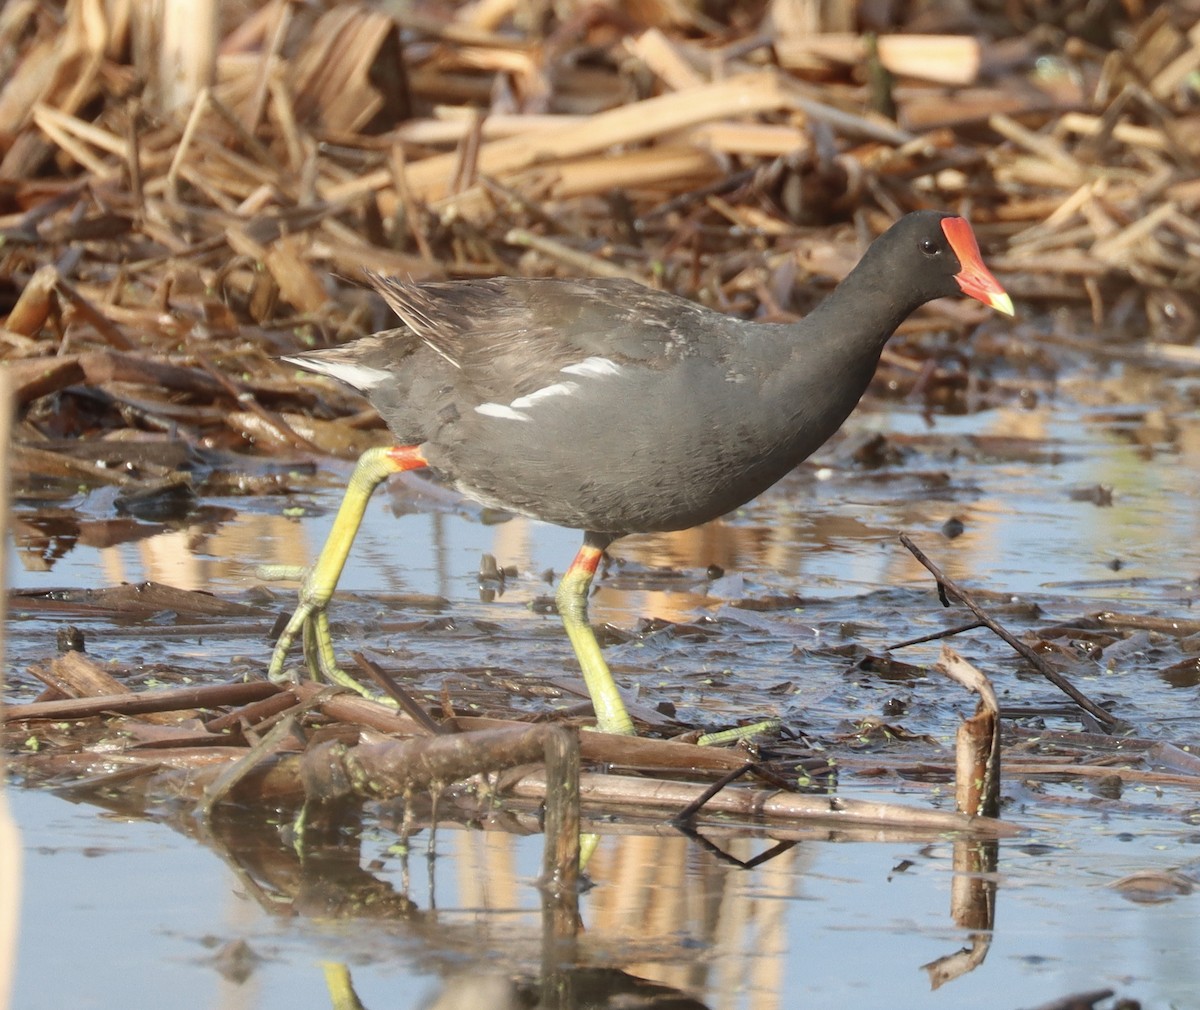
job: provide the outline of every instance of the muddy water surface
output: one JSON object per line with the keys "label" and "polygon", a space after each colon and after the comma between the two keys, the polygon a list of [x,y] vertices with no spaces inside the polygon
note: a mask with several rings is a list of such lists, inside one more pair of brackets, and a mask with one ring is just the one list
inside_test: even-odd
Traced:
{"label": "muddy water surface", "polygon": [[[601,843],[581,910],[586,931],[572,963],[547,966],[539,907],[541,841],[532,824],[498,818],[418,833],[407,853],[395,849],[395,810],[378,810],[327,864],[302,866],[273,826],[231,824],[214,837],[165,808],[135,817],[125,800],[76,802],[69,793],[17,788],[13,797],[27,852],[18,1006],[329,1006],[323,962],[344,965],[365,1006],[527,1006],[549,975],[582,1006],[680,993],[676,1007],[1033,1007],[1074,992],[1107,989],[1152,1008],[1199,1006],[1200,793],[1186,785],[1012,778],[1005,781],[1006,818],[1028,830],[995,852],[993,929],[953,915],[956,854],[949,839],[803,840],[790,847],[745,826],[696,841],[661,825],[626,825]],[[941,607],[929,575],[896,541],[902,530],[1018,632],[1068,623],[1098,611],[1193,620],[1200,565],[1200,419],[1194,409],[1161,410],[1163,384],[1144,391],[1124,377],[1097,375],[1037,406],[930,418],[901,405],[860,412],[837,441],[756,503],[702,530],[621,541],[592,604],[593,623],[611,625],[606,655],[636,705],[710,728],[771,715],[847,760],[836,787],[841,795],[945,808],[950,802],[936,776],[883,774],[889,766],[947,751],[958,719],[974,707],[931,670],[938,643],[895,649],[896,669],[861,662],[902,641],[966,622],[965,612]],[[530,711],[575,704],[572,657],[556,620],[539,605],[578,546],[578,535],[518,519],[499,523],[411,478],[373,502],[333,617],[343,649],[367,644],[413,688],[446,688],[454,697]],[[255,563],[304,564],[320,545],[340,493],[331,480],[313,480],[297,497],[205,502],[221,511],[197,523],[104,538],[113,510],[101,491],[59,499],[52,524],[45,503],[25,502],[10,579],[18,589],[94,588],[147,579],[283,610],[289,586],[263,587]],[[262,668],[268,619],[211,632],[159,614],[149,622],[17,606],[9,626],[9,697],[26,701],[37,692],[25,666],[53,654],[54,633],[67,620],[84,630],[92,656],[144,669],[146,682]],[[1190,747],[1198,742],[1196,638],[1141,629],[1099,646],[1066,638],[1075,684],[1119,713],[1136,736]],[[955,646],[990,673],[1022,731],[1087,729],[1061,696],[984,630],[958,635]],[[481,600],[480,557],[486,551],[516,571]],[[878,720],[921,738],[917,743],[862,733],[863,720]]]}

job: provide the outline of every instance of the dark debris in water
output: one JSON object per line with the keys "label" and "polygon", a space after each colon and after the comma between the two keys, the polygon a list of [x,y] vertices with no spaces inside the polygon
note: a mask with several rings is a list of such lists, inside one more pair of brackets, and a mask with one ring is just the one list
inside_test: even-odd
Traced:
{"label": "dark debris in water", "polygon": [[[732,711],[804,727],[804,739],[780,738],[765,744],[771,761],[804,762],[812,758],[811,744],[843,771],[902,782],[941,782],[952,773],[953,757],[943,741],[963,706],[927,666],[849,638],[837,605],[808,599],[803,605],[804,626],[819,644],[798,649],[786,640],[797,626],[793,616],[770,607],[750,624],[730,618],[747,611],[719,609],[697,622],[650,621],[610,639],[609,655],[619,680],[639,692],[631,707],[646,732],[670,736],[695,728],[725,729]],[[995,608],[1020,625],[1020,636],[1078,682],[1099,685],[1099,698],[1125,721],[1117,734],[1093,732],[1070,703],[1037,690],[1030,701],[1031,673],[1016,656],[1005,657],[979,627],[947,619],[946,634],[968,636],[987,657],[997,684],[1017,673],[1024,688],[1004,687],[1000,700],[1010,728],[1005,737],[1005,774],[1025,780],[1077,783],[1082,790],[1119,801],[1123,788],[1138,784],[1170,789],[1200,787],[1200,768],[1193,763],[1200,742],[1186,736],[1148,742],[1133,729],[1145,719],[1145,677],[1156,677],[1163,693],[1194,689],[1200,669],[1200,626],[1194,621],[1102,612],[1038,625],[1039,606],[1032,602]],[[556,634],[513,630],[502,620],[420,614],[415,608],[449,602],[397,595],[391,603],[403,612],[376,629],[386,647],[374,653],[429,712],[502,719],[543,718],[552,710],[581,716],[587,713],[586,691]],[[20,618],[56,622],[69,618],[77,641],[95,658],[110,651],[107,638],[143,638],[167,647],[199,633],[246,634],[249,653],[264,652],[272,617],[265,605],[146,584],[99,591],[71,590],[10,594],[10,607]],[[104,682],[73,690],[104,694],[143,685],[212,683],[212,670],[179,661],[103,664]],[[81,723],[78,739],[68,729],[45,733],[29,722],[8,739],[31,775],[39,760],[54,762],[73,751],[83,756],[106,732],[94,715]],[[64,656],[26,667],[47,685],[40,701],[73,696],[58,673]],[[155,742],[126,723],[114,731],[142,747],[182,746],[191,730]],[[10,683],[14,705],[28,697],[29,679]],[[345,617],[355,610],[351,597],[341,615],[341,636],[356,633]],[[513,649],[524,638],[526,662],[518,667]],[[868,753],[886,751],[887,765],[873,765]],[[447,663],[446,636],[458,641],[450,654],[463,660]],[[857,633],[884,637],[885,622]],[[470,662],[482,649],[496,658]],[[748,681],[747,668],[763,670]]]}
{"label": "dark debris in water", "polygon": [[261,608],[222,598],[207,592],[179,590],[161,583],[144,582],[99,589],[68,588],[40,590],[13,590],[8,595],[9,613],[35,613],[43,615],[50,612],[114,618],[129,617],[146,617],[168,613],[189,618],[232,618],[262,616]]}

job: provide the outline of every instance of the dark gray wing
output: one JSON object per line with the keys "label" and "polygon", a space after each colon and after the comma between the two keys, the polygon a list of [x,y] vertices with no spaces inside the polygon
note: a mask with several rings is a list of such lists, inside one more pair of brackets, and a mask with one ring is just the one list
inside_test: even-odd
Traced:
{"label": "dark gray wing", "polygon": [[719,340],[729,319],[688,300],[621,279],[566,280],[501,277],[492,279],[416,284],[372,274],[371,281],[416,338],[459,372],[457,384],[475,389],[482,398],[508,400],[553,383],[561,370],[593,358],[609,360],[616,364],[660,368],[703,350],[717,362],[723,358],[719,348],[701,347]]}

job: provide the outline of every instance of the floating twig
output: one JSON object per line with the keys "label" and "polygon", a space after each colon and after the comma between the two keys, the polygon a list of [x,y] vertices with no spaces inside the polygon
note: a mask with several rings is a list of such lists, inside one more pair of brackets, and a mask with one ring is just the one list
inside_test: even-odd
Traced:
{"label": "floating twig", "polygon": [[747,762],[743,767],[732,769],[711,785],[694,800],[677,813],[671,820],[677,824],[688,824],[709,800],[735,781],[754,768],[753,762]]}
{"label": "floating twig", "polygon": [[886,651],[890,652],[899,649],[955,636],[985,626],[984,622],[977,620],[936,632],[906,640],[887,646]]}
{"label": "floating twig", "polygon": [[449,731],[434,720],[423,707],[384,670],[360,651],[355,651],[352,655],[359,667],[387,693],[404,712],[408,714],[427,735],[440,735]]}
{"label": "floating twig", "polygon": [[270,681],[255,681],[209,685],[147,692],[98,696],[76,699],[72,698],[5,706],[2,713],[4,722],[41,719],[58,721],[85,718],[108,713],[130,715],[227,705],[242,705],[280,692],[284,689]]}
{"label": "floating twig", "polygon": [[1056,687],[1067,695],[1081,708],[1109,729],[1115,727],[1121,722],[1118,718],[1094,702],[1081,692],[1065,677],[1053,668],[1029,646],[1017,638],[982,609],[969,594],[950,578],[919,549],[906,534],[901,534],[899,539],[919,563],[934,576],[943,605],[949,606],[948,593],[974,613],[980,622],[1009,645],[1021,656],[1034,666],[1036,670]]}

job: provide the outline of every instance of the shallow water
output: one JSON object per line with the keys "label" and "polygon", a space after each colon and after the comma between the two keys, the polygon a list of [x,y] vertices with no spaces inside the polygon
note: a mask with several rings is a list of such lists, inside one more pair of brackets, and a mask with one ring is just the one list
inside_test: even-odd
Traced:
{"label": "shallow water", "polygon": [[[734,869],[681,837],[608,837],[591,868],[598,885],[584,898],[583,960],[689,993],[709,1007],[768,1009],[795,1006],[1035,1006],[1056,995],[1108,986],[1151,1007],[1194,1007],[1200,981],[1194,951],[1200,933],[1192,895],[1154,904],[1135,904],[1107,885],[1124,873],[1197,859],[1199,838],[1187,825],[1138,813],[1104,816],[1105,831],[1096,833],[1099,811],[1033,825],[1035,835],[1000,846],[995,928],[981,966],[931,992],[927,965],[989,940],[951,919],[952,847],[949,843],[803,843],[755,870]],[[355,987],[366,1006],[419,1007],[454,979],[495,973],[533,980],[541,969],[539,911],[540,837],[456,830],[439,830],[436,863],[426,860],[427,832],[416,837],[411,862],[412,913],[392,919],[289,916],[283,895],[272,915],[216,853],[163,826],[105,816],[39,791],[17,791],[13,800],[26,837],[27,878],[16,1005],[24,1007],[193,1006],[325,1006],[320,963],[349,963]],[[399,889],[402,871],[397,858],[385,856],[373,875]],[[744,859],[770,847],[759,839],[724,840],[727,848]],[[363,866],[385,849],[386,840],[364,842]],[[70,971],[51,969],[64,951],[70,951]],[[239,942],[251,952],[238,958],[230,950]]]}
{"label": "shallow water", "polygon": [[[774,716],[828,742],[864,718],[882,716],[943,742],[972,705],[921,667],[937,660],[937,642],[895,652],[919,669],[894,679],[853,668],[838,647],[881,653],[889,644],[964,622],[962,609],[942,610],[930,576],[896,540],[904,530],[952,577],[978,592],[1018,631],[1103,610],[1191,619],[1200,567],[1200,415],[1173,410],[1169,429],[1159,429],[1153,408],[1106,373],[1050,405],[929,418],[897,405],[857,414],[838,442],[736,516],[698,531],[620,541],[590,616],[620,633],[607,652],[617,677],[645,705],[673,704],[682,720],[719,728],[738,718]],[[969,1006],[1030,1007],[1073,992],[1109,988],[1148,1007],[1200,1006],[1197,895],[1183,892],[1149,904],[1109,885],[1131,872],[1191,870],[1200,853],[1200,796],[1182,787],[1127,787],[1117,800],[1078,785],[1006,781],[1007,817],[1029,831],[998,846],[994,930],[977,933],[952,918],[953,846],[949,843],[804,841],[754,869],[736,869],[696,842],[672,833],[606,837],[589,871],[597,886],[583,897],[581,963],[611,973],[578,981],[614,987],[614,969],[681,990],[709,1008]],[[27,854],[17,1006],[328,1006],[321,962],[345,962],[366,1006],[423,1007],[447,987],[494,986],[450,1006],[505,1006],[513,977],[530,986],[541,974],[540,837],[441,827],[432,863],[427,831],[417,836],[406,868],[382,822],[347,856],[390,892],[407,895],[414,905],[393,918],[317,914],[298,897],[305,874],[275,865],[272,888],[250,888],[247,855],[263,837],[203,844],[185,829],[100,811],[47,792],[13,790]],[[553,591],[545,570],[563,571],[578,545],[578,534],[520,520],[486,526],[475,511],[410,478],[373,501],[333,615],[345,650],[366,640],[387,665],[422,670],[421,682],[463,691],[480,668],[569,681],[572,657],[555,619],[530,604]],[[16,588],[96,587],[146,579],[258,601],[257,561],[303,564],[321,544],[339,494],[331,481],[318,481],[297,498],[227,499],[232,518],[107,547],[82,546],[112,513],[102,492],[75,497],[53,543],[17,538],[29,566],[12,566]],[[1070,671],[1082,691],[1112,703],[1139,736],[1193,743],[1198,683],[1160,673],[1185,654],[1178,642],[1144,633],[1108,650],[1104,662]],[[116,625],[107,617],[73,614],[97,659],[198,669],[260,668],[267,622],[239,634],[175,633],[170,620]],[[989,633],[975,630],[954,643],[995,677],[1004,705],[1063,705],[1060,694],[1027,673]],[[26,663],[53,654],[53,632],[67,617],[17,609],[9,626],[10,697],[32,697]],[[930,784],[881,787],[849,770],[838,781],[839,794],[927,806],[949,802]],[[866,432],[884,432],[901,458],[876,469],[853,463],[848,450]],[[495,602],[481,602],[477,572],[483,551],[518,569]],[[973,945],[982,963],[934,990],[923,967]],[[720,841],[744,861],[773,843],[741,830]],[[553,704],[530,690],[511,704],[526,711]],[[780,610],[732,605],[803,596]],[[445,603],[417,605],[410,594],[437,594]],[[1058,713],[1049,724],[1078,729],[1078,719]],[[636,634],[647,616],[674,623]],[[239,958],[228,946],[241,939],[255,956]],[[308,514],[288,519],[282,508],[300,503]]]}

